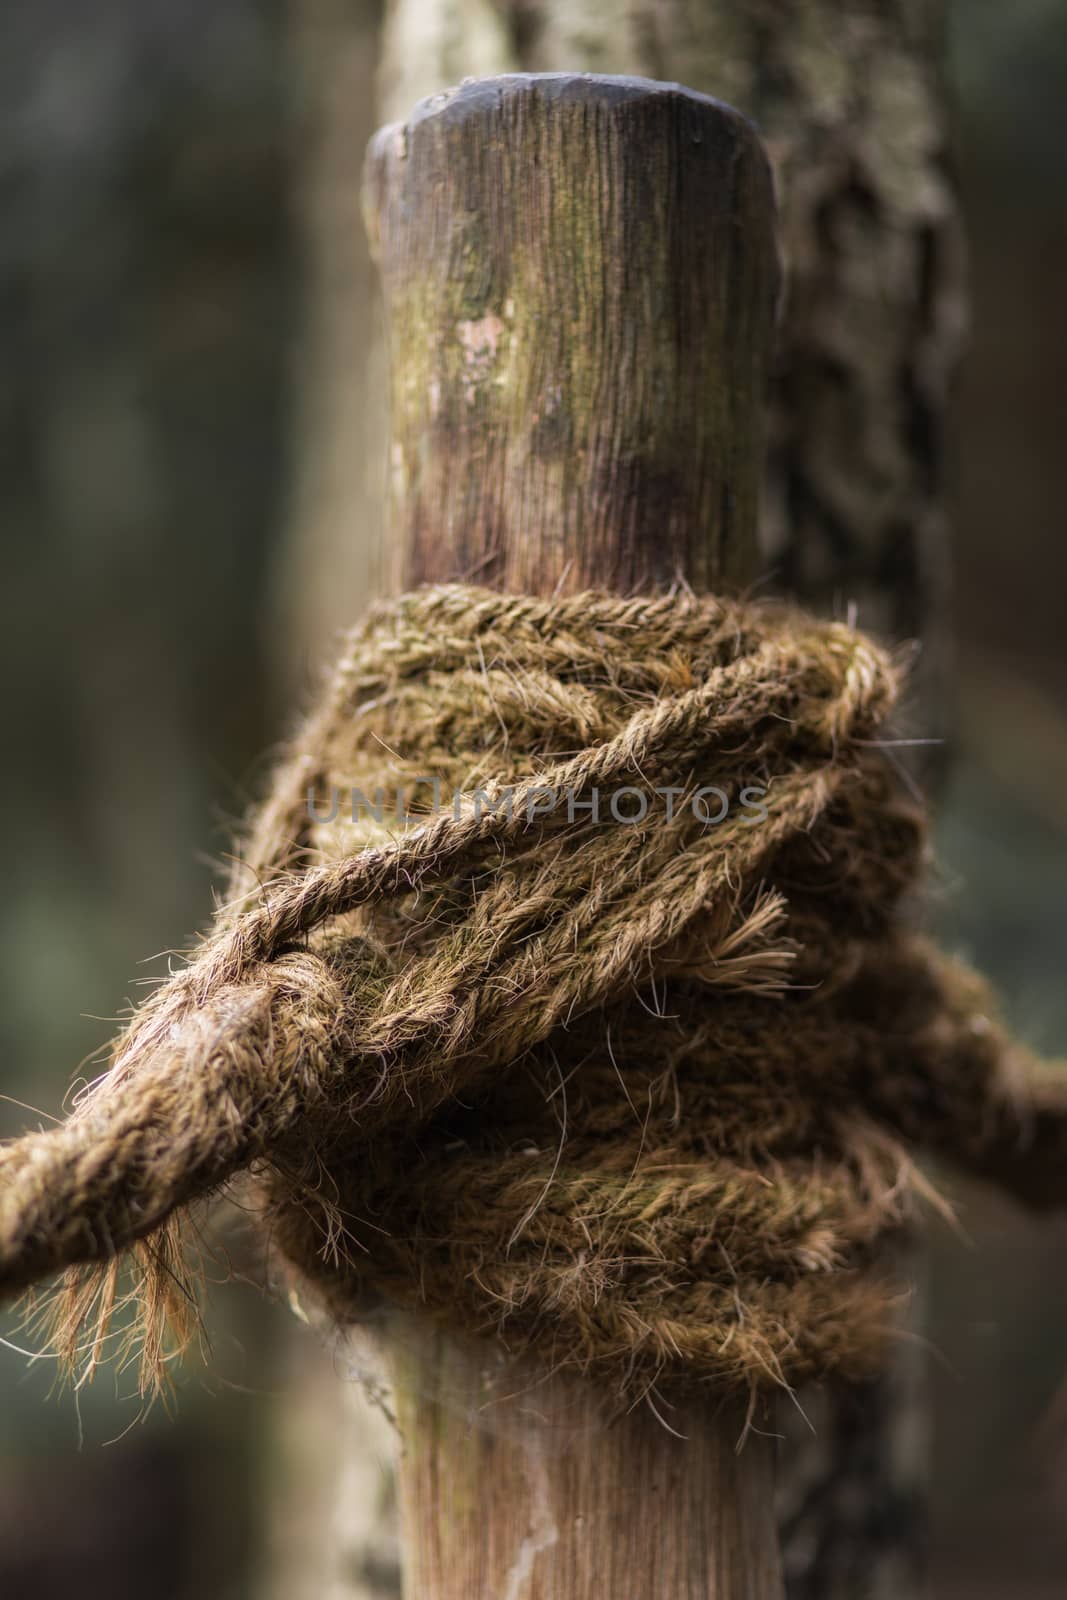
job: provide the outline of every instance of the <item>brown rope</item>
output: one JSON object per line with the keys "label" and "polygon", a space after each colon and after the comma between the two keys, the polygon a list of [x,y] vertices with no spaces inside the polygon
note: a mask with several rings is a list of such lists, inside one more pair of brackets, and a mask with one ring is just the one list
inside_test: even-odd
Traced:
{"label": "brown rope", "polygon": [[[910,932],[908,899],[923,866],[923,821],[897,780],[879,737],[900,690],[899,666],[859,633],[779,609],[687,597],[528,599],[457,586],[422,591],[380,609],[352,637],[334,680],[254,824],[231,902],[195,955],[135,1016],[106,1073],[63,1125],[0,1149],[0,1290],[11,1294],[69,1267],[63,1327],[70,1350],[93,1303],[104,1326],[115,1299],[117,1254],[138,1247],[148,1364],[162,1361],[181,1257],[174,1226],[192,1202],[248,1169],[276,1247],[341,1321],[380,1303],[405,1305],[558,1363],[596,1369],[625,1392],[670,1377],[753,1385],[876,1366],[891,1324],[885,1248],[922,1188],[909,1152],[931,1147],[1041,1203],[1063,1200],[1067,1093],[995,1025],[982,983]],[[439,810],[419,813],[434,779]]]}

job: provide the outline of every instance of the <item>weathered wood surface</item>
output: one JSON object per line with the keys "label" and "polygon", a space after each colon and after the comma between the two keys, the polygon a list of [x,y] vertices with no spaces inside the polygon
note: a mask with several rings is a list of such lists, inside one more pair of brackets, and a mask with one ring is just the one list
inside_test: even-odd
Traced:
{"label": "weathered wood surface", "polygon": [[507,1401],[500,1394],[516,1390],[516,1376],[489,1351],[480,1355],[437,1334],[410,1332],[397,1340],[398,1421],[402,1444],[399,1478],[406,1531],[404,1594],[411,1600],[507,1600],[762,1600],[781,1594],[780,1561],[774,1520],[771,1440],[746,1433],[744,1407],[697,1403],[664,1411],[671,1430],[644,1405],[611,1421],[592,1386],[544,1379]]}
{"label": "weathered wood surface", "polygon": [[384,283],[393,377],[387,551],[398,554],[400,584],[462,576],[519,591],[601,584],[627,593],[684,578],[700,589],[753,575],[776,267],[769,167],[749,124],[731,109],[668,84],[559,74],[478,80],[426,102],[406,124],[384,129],[373,141],[367,166],[368,224]]}
{"label": "weathered wood surface", "polygon": [[[771,190],[760,146],[750,126],[731,109],[677,87],[632,80],[522,76],[469,85],[421,107],[406,127],[385,129],[371,145],[366,202],[389,315],[393,401],[390,523],[398,584],[462,577],[543,593],[593,584],[622,589],[681,580],[701,589],[747,575],[754,565],[765,378],[776,277]],[[494,1350],[476,1351],[426,1329],[393,1341],[401,1437],[400,1486],[405,1518],[405,1593],[413,1600],[589,1600],[609,1594],[640,1600],[768,1600],[782,1594],[773,1501],[773,1441],[753,1430],[739,1452],[744,1416],[700,1398],[665,1424],[646,1403],[611,1419],[593,1387],[497,1370]]]}

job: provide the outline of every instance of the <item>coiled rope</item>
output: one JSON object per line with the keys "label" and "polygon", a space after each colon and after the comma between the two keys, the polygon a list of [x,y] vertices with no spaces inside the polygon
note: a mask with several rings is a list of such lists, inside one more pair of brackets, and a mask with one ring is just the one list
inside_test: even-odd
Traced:
{"label": "coiled rope", "polygon": [[548,601],[447,585],[380,606],[350,638],[330,689],[304,729],[251,830],[229,904],[187,964],[158,988],[115,1045],[111,1066],[63,1124],[0,1147],[0,1292],[12,1294],[68,1268],[60,1321],[64,1346],[97,1357],[117,1292],[119,1254],[134,1248],[147,1371],[166,1361],[168,1324],[187,1316],[180,1225],[195,1201],[246,1172],[273,1246],[341,1322],[381,1303],[408,1307],[558,1365],[591,1369],[624,1393],[676,1378],[751,1387],[877,1367],[893,1322],[886,1246],[925,1189],[912,1155],[929,1148],[1043,1205],[1067,1198],[1067,1077],[1041,1067],[996,1024],[983,982],[914,933],[912,898],[924,864],[924,825],[882,742],[901,684],[901,665],[858,632],[783,609],[684,596],[626,599],[595,593]]}

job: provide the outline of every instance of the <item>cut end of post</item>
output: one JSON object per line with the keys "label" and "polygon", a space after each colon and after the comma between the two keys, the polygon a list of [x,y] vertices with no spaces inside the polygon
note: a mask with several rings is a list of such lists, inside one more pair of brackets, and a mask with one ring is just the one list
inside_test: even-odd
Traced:
{"label": "cut end of post", "polygon": [[744,581],[754,573],[765,381],[772,337],[777,273],[771,176],[757,133],[736,109],[677,85],[638,78],[564,74],[516,74],[466,83],[421,102],[407,122],[380,130],[367,153],[366,212],[385,291],[393,377],[387,562],[400,585],[462,576],[510,589],[607,587],[627,591],[685,581],[700,589]]}
{"label": "cut end of post", "polygon": [[[677,83],[632,75],[561,72],[502,74],[486,78],[464,78],[459,84],[419,100],[404,123],[390,125],[413,127],[430,117],[463,119],[472,113],[479,116],[498,112],[502,101],[510,97],[521,97],[533,92],[544,102],[575,102],[587,105],[595,101],[606,106],[617,106],[646,98],[668,96],[681,97],[693,105],[709,107],[744,126],[755,136],[756,131],[749,118],[728,103]],[[371,142],[372,147],[387,129],[382,129]]]}

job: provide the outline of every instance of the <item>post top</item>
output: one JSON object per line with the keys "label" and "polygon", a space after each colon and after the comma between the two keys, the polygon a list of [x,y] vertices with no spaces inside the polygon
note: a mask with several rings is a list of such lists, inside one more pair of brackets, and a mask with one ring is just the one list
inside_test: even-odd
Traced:
{"label": "post top", "polygon": [[390,564],[402,586],[473,575],[493,587],[539,593],[602,586],[626,593],[684,581],[699,590],[748,580],[755,570],[764,387],[773,332],[777,272],[772,177],[753,124],[731,107],[680,85],[635,77],[553,73],[474,78],[421,102],[406,121],[381,130],[370,149],[364,197],[372,249],[382,271],[392,357],[393,434],[390,458]]}
{"label": "post top", "polygon": [[[759,147],[758,131],[750,119],[730,104],[672,81],[662,81],[639,76],[564,72],[516,73],[465,79],[459,84],[418,101],[403,123],[394,122],[379,129],[371,142],[371,154],[395,137],[399,128],[409,131],[432,120],[438,126],[450,126],[475,118],[501,114],[511,102],[529,98],[548,104],[594,106],[609,111],[652,101],[677,109],[681,104],[720,130],[730,129],[738,137]],[[695,142],[699,142],[699,130],[694,131]]]}

